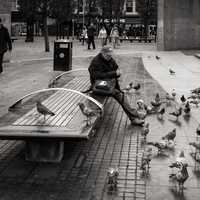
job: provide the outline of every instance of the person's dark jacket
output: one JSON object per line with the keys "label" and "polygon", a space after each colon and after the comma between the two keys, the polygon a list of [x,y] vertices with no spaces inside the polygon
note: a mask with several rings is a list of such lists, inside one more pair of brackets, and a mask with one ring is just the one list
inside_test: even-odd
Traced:
{"label": "person's dark jacket", "polygon": [[98,55],[94,57],[88,69],[90,74],[90,78],[91,84],[92,86],[94,84],[95,80],[103,80],[108,79],[106,80],[112,79],[116,79],[116,89],[118,89],[120,90],[119,84],[117,78],[119,77],[116,72],[119,67],[118,66],[114,59],[112,57],[109,61],[105,59],[104,58],[100,52]]}
{"label": "person's dark jacket", "polygon": [[88,38],[89,37],[94,37],[95,33],[95,28],[92,26],[90,26],[87,31]]}
{"label": "person's dark jacket", "polygon": [[7,51],[7,49],[12,50],[12,44],[11,39],[8,32],[8,29],[3,26],[0,28],[0,53],[3,53]]}

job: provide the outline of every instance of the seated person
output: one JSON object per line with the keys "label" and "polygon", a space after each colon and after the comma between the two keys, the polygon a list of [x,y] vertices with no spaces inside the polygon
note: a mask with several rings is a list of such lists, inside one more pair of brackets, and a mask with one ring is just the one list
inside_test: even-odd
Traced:
{"label": "seated person", "polygon": [[127,97],[124,93],[124,92],[120,90],[118,79],[120,76],[119,68],[117,64],[113,58],[112,57],[113,49],[109,46],[104,46],[101,50],[99,54],[93,58],[89,67],[90,79],[92,87],[94,86],[95,80],[102,80],[115,79],[116,81],[116,85],[114,90],[111,96],[120,104],[130,120],[132,125],[143,125],[145,122],[144,117],[145,119],[145,116],[137,111],[136,108],[132,108],[129,103]]}

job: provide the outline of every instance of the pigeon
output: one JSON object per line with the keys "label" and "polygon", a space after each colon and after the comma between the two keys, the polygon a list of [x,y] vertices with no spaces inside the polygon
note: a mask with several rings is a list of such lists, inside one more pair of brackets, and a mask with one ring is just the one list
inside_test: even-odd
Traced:
{"label": "pigeon", "polygon": [[189,175],[187,170],[188,164],[178,163],[174,163],[170,166],[171,168],[175,167],[179,169],[177,173],[174,173],[170,174],[169,178],[173,179],[172,180],[177,182],[179,187],[179,192],[180,190],[182,194],[184,187],[185,180],[186,181],[189,177]]}
{"label": "pigeon", "polygon": [[184,95],[183,94],[180,98],[181,102],[184,103],[186,102],[186,99]]}
{"label": "pigeon", "polygon": [[137,91],[141,88],[141,86],[139,82],[138,84],[137,84],[134,86],[133,87],[134,90]]}
{"label": "pigeon", "polygon": [[143,152],[142,156],[141,165],[140,169],[144,171],[146,170],[146,167],[148,171],[150,167],[150,162],[152,158],[152,149],[153,148],[149,147]]}
{"label": "pigeon", "polygon": [[160,102],[161,101],[159,93],[156,93],[155,100],[155,102]]}
{"label": "pigeon", "polygon": [[160,60],[160,57],[156,55],[157,56],[155,56],[157,60]]}
{"label": "pigeon", "polygon": [[190,103],[196,105],[197,108],[198,106],[198,105],[200,102],[199,100],[195,99],[194,99],[190,101]]}
{"label": "pigeon", "polygon": [[179,163],[188,164],[184,154],[184,152],[182,149],[179,155],[176,159],[176,162]]}
{"label": "pigeon", "polygon": [[151,105],[155,108],[159,108],[161,106],[162,102],[159,102],[151,101]]}
{"label": "pigeon", "polygon": [[199,94],[200,92],[200,87],[192,90],[190,91],[194,94]]}
{"label": "pigeon", "polygon": [[128,92],[132,89],[133,89],[133,82],[131,82],[127,85],[128,86],[123,89],[124,90]]}
{"label": "pigeon", "polygon": [[186,115],[190,115],[190,112],[191,110],[189,102],[187,100],[187,102],[183,110],[185,114]]}
{"label": "pigeon", "polygon": [[194,99],[192,100],[199,98],[199,94],[194,94],[190,95],[187,99]]}
{"label": "pigeon", "polygon": [[169,141],[170,140],[174,141],[174,140],[176,136],[176,128],[173,129],[173,130],[166,135],[161,138],[164,140],[168,140]]}
{"label": "pigeon", "polygon": [[151,101],[151,105],[154,107],[158,107],[156,108],[160,107],[161,103],[162,104],[159,94],[160,93],[156,93],[156,95],[154,101]]}
{"label": "pigeon", "polygon": [[54,116],[56,114],[51,111],[39,101],[36,102],[36,106],[38,113],[39,113],[43,115],[44,115],[44,122],[45,120],[46,115]]}
{"label": "pigeon", "polygon": [[166,93],[166,97],[165,95],[166,100],[173,101],[175,99],[168,93]]}
{"label": "pigeon", "polygon": [[150,145],[155,146],[158,150],[158,154],[164,153],[163,152],[167,147],[167,142],[164,140],[159,141],[161,142],[148,142],[147,145]]}
{"label": "pigeon", "polygon": [[175,71],[170,68],[169,70],[170,74],[171,75],[175,75]]}
{"label": "pigeon", "polygon": [[175,89],[173,89],[171,94],[174,99],[175,99],[176,95],[176,93]]}
{"label": "pigeon", "polygon": [[196,132],[197,136],[200,136],[200,123],[196,129]]}
{"label": "pigeon", "polygon": [[145,140],[147,135],[148,135],[149,131],[149,123],[145,123],[147,124],[144,124],[143,129],[142,127],[141,135],[144,136]]}
{"label": "pigeon", "polygon": [[161,118],[163,118],[163,116],[165,113],[165,108],[164,107],[162,108],[158,111],[158,116]]}
{"label": "pigeon", "polygon": [[182,108],[181,107],[177,109],[173,112],[169,113],[171,115],[175,116],[177,121],[178,119],[178,118],[182,113]]}
{"label": "pigeon", "polygon": [[87,117],[86,121],[86,123],[87,121],[86,126],[89,126],[91,123],[91,118],[97,115],[97,113],[93,110],[92,110],[85,105],[85,104],[80,102],[79,104],[78,102],[78,105],[83,115]]}
{"label": "pigeon", "polygon": [[107,185],[108,189],[110,192],[117,189],[118,179],[119,173],[119,169],[117,167],[115,168],[110,167],[107,172]]}
{"label": "pigeon", "polygon": [[168,93],[167,92],[165,96],[167,105],[170,105],[172,100],[173,102],[175,100],[174,97],[173,97]]}
{"label": "pigeon", "polygon": [[198,150],[200,150],[200,142],[191,142],[188,144],[192,146]]}

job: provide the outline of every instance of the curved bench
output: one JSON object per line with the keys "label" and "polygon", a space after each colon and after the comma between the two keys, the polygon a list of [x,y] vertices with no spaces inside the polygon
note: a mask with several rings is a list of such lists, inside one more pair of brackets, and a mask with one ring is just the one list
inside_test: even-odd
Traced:
{"label": "curved bench", "polygon": [[41,93],[54,91],[54,94],[51,95],[42,102],[48,108],[55,113],[55,116],[47,116],[45,122],[43,120],[43,116],[39,115],[37,112],[36,106],[8,125],[0,127],[0,139],[9,139],[26,140],[26,160],[33,161],[54,162],[58,162],[62,159],[64,150],[64,140],[69,138],[78,139],[89,139],[91,135],[93,135],[95,130],[95,126],[100,116],[93,116],[91,126],[86,126],[84,122],[85,118],[77,104],[82,101],[93,109],[103,110],[103,107],[106,101],[106,97],[98,96],[89,96],[82,93],[80,91],[86,90],[90,84],[89,77],[76,77],[70,81],[62,88],[50,88],[37,91],[26,95],[18,100],[10,107],[10,111],[15,110],[15,107],[27,98],[29,98],[33,95],[41,94]]}

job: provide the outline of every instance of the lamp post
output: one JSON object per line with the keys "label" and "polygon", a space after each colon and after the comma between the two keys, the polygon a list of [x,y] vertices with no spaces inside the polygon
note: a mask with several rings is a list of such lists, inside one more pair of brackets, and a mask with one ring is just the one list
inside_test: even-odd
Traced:
{"label": "lamp post", "polygon": [[85,1],[87,0],[83,0],[83,26],[84,28],[85,20],[85,6],[86,2]]}

